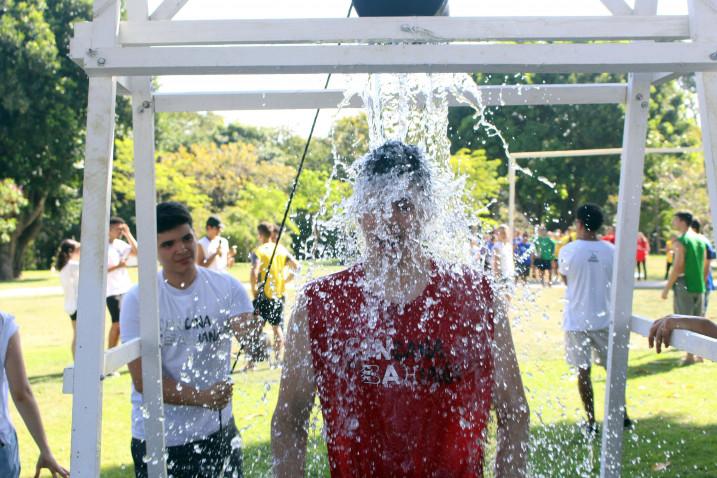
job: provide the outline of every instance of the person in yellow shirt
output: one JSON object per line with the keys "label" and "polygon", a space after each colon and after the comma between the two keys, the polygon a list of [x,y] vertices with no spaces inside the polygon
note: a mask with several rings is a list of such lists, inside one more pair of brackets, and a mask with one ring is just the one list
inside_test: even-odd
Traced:
{"label": "person in yellow shirt", "polygon": [[670,239],[666,241],[666,265],[665,280],[668,280],[670,270],[673,264],[674,258],[674,251],[673,244],[677,239],[676,235],[672,234]]}
{"label": "person in yellow shirt", "polygon": [[[272,238],[273,225],[263,221],[257,228],[258,237],[260,244],[253,252],[257,259],[251,270],[250,282],[253,296],[255,313],[272,326],[274,341],[275,360],[278,362],[283,350],[284,339],[282,326],[284,309],[286,280],[285,275],[285,268],[289,267],[292,271],[297,271],[299,266],[296,260],[284,246],[275,244]],[[247,368],[252,368],[252,357]],[[271,269],[268,268],[271,260]],[[273,261],[271,258],[274,252]]]}

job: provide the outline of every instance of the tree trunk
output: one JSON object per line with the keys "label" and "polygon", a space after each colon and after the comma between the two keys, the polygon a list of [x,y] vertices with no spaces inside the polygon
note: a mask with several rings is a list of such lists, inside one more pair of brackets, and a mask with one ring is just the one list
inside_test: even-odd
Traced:
{"label": "tree trunk", "polygon": [[22,272],[23,263],[22,258],[25,250],[29,243],[34,239],[41,228],[41,221],[46,199],[46,194],[34,199],[29,210],[25,211],[18,219],[17,226],[8,243],[0,244],[0,280],[10,280],[19,278]]}

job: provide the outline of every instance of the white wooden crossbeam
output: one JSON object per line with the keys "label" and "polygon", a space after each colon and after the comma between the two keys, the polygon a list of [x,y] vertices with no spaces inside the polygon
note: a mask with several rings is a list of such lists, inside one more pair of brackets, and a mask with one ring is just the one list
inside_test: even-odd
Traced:
{"label": "white wooden crossbeam", "polygon": [[633,11],[631,7],[623,0],[601,0],[601,3],[614,15],[619,16],[632,15]]}
{"label": "white wooden crossbeam", "polygon": [[[695,354],[713,361],[717,361],[717,339],[709,337],[685,330],[674,330],[671,335],[670,346],[676,349]],[[642,336],[647,337],[653,321],[644,317],[634,316],[631,319],[631,331]]]}
{"label": "white wooden crossbeam", "polygon": [[[154,93],[155,109],[158,112],[213,111],[294,109],[335,108],[344,99],[345,91],[336,89],[332,90],[255,91],[233,92],[204,92]],[[479,86],[482,105],[489,106],[580,104],[603,104],[624,103],[626,93],[626,84],[611,84],[533,85]],[[344,108],[361,108],[364,104],[359,96],[353,96]],[[448,106],[466,106],[461,102],[452,95],[448,95]]]}
{"label": "white wooden crossbeam", "polygon": [[[510,154],[514,159],[539,158],[579,157],[590,156],[613,155],[619,155],[623,152],[622,148],[598,148],[596,149],[572,150],[550,151],[516,152]],[[686,154],[703,152],[701,148],[693,147],[664,147],[660,148],[645,148],[645,154]]]}
{"label": "white wooden crossbeam", "polygon": [[104,359],[103,376],[106,376],[116,371],[128,363],[134,360],[140,356],[140,339],[138,338],[129,341],[106,351]]}
{"label": "white wooden crossbeam", "polygon": [[[673,15],[615,17],[598,16],[568,17],[387,17],[335,19],[203,20],[136,22],[120,22],[119,43],[125,46],[196,45],[213,44],[336,43],[488,41],[492,40],[509,41],[560,40],[680,40],[689,38],[689,20],[687,16]],[[80,23],[75,26],[76,35],[82,35],[90,23]],[[173,3],[178,0],[167,0]]]}
{"label": "white wooden crossbeam", "polygon": [[655,44],[648,43],[594,44],[432,44],[273,46],[183,47],[117,47],[97,48],[90,53],[76,44],[72,52],[90,76],[255,74],[418,72],[460,72],[513,73],[528,72],[551,73],[584,72],[655,72],[670,71],[682,73],[698,71],[717,71],[717,45],[711,42],[693,43],[665,43]]}
{"label": "white wooden crossbeam", "polygon": [[157,6],[153,13],[149,16],[150,20],[171,20],[184,6],[189,0],[163,0],[161,4]]}

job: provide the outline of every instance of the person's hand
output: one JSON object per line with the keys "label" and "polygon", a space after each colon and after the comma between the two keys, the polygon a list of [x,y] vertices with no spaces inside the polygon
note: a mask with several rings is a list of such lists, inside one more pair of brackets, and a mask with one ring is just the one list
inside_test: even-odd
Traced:
{"label": "person's hand", "polygon": [[233,395],[233,383],[229,380],[224,380],[214,384],[213,386],[208,389],[203,390],[199,392],[200,396],[199,398],[201,406],[215,410],[223,410],[231,400]]}
{"label": "person's hand", "polygon": [[122,237],[126,237],[129,231],[129,226],[126,224],[121,224],[119,225],[120,235]]}
{"label": "person's hand", "polygon": [[676,325],[676,318],[670,315],[669,315],[653,322],[648,335],[648,343],[650,348],[655,348],[657,354],[661,353],[663,343],[665,348],[669,347],[671,334]]}
{"label": "person's hand", "polygon": [[58,464],[51,452],[47,451],[40,454],[36,466],[35,478],[38,478],[42,469],[44,468],[48,469],[51,473],[53,478],[61,477],[65,478],[69,478],[70,475],[68,470]]}
{"label": "person's hand", "polygon": [[669,290],[668,288],[664,288],[662,291],[661,296],[662,299],[665,300],[668,298]]}
{"label": "person's hand", "polygon": [[127,267],[127,260],[126,258],[122,258],[116,267],[119,268]]}

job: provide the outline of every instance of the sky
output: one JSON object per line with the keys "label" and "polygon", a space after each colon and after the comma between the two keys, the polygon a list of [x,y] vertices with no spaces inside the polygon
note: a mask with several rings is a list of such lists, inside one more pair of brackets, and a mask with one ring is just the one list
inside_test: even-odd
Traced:
{"label": "sky", "polygon": [[[340,18],[346,15],[349,2],[345,0],[190,0],[176,16],[175,20],[298,18]],[[322,89],[326,79],[326,75],[224,75],[220,76],[165,76],[159,78],[159,91],[169,92],[286,90],[291,89]],[[449,0],[450,16],[552,16],[609,15],[608,11],[599,0]],[[314,114],[313,110],[285,110],[281,111],[229,111],[217,112],[228,122],[238,121],[248,125],[284,127],[299,135],[307,136]],[[658,0],[658,14],[687,14],[686,0]],[[315,134],[326,136],[336,115],[336,110],[322,110]],[[353,79],[345,75],[337,75],[332,78],[330,88],[346,88]],[[150,13],[162,0],[149,0]],[[355,114],[354,109],[342,114]],[[625,0],[632,6],[635,0]]]}

